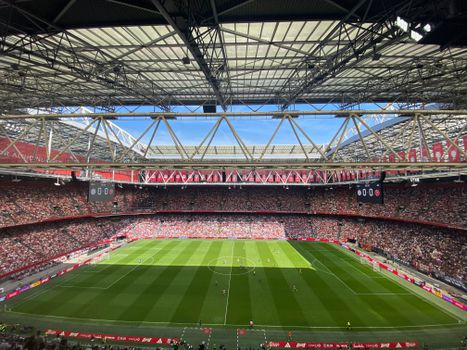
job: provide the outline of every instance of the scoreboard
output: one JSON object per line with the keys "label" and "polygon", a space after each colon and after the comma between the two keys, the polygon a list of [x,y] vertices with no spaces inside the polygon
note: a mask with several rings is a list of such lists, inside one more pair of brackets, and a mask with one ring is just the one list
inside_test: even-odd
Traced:
{"label": "scoreboard", "polygon": [[113,183],[94,182],[90,182],[89,185],[88,202],[102,202],[113,201],[115,193],[115,184]]}
{"label": "scoreboard", "polygon": [[357,184],[357,201],[360,203],[370,203],[383,204],[383,186],[381,182],[375,182],[371,183]]}

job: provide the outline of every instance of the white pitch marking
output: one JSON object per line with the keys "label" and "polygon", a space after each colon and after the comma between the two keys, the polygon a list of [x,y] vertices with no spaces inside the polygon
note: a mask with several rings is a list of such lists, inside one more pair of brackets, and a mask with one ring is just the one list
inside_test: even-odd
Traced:
{"label": "white pitch marking", "polygon": [[[232,262],[229,277],[228,287],[227,294],[227,298],[225,310],[224,321],[224,325],[226,325],[227,316],[229,300],[230,292],[231,281],[232,275],[233,265],[233,261]],[[232,247],[232,259],[233,259],[235,242],[233,242]]]}

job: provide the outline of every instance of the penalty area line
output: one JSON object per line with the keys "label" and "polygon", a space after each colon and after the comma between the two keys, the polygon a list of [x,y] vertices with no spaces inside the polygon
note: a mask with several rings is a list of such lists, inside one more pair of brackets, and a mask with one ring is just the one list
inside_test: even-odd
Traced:
{"label": "penalty area line", "polygon": [[114,281],[109,285],[105,287],[105,289],[109,289],[121,280],[127,276],[135,270],[140,267],[147,261],[152,258],[153,259],[152,262],[154,262],[154,256],[150,256],[140,262],[139,264],[135,266],[129,271],[125,274],[121,276],[121,277]]}
{"label": "penalty area line", "polygon": [[[233,265],[233,260],[231,266],[230,271],[228,284],[227,297],[225,310],[224,321],[224,325],[226,325],[227,319],[228,308],[229,302],[230,291],[232,275]],[[232,247],[232,260],[234,255],[234,250],[235,242],[233,242]]]}
{"label": "penalty area line", "polygon": [[[385,279],[391,282],[408,291],[412,295],[419,299],[427,302],[433,306],[446,315],[457,320],[457,321],[465,324],[466,320],[449,309],[442,306],[437,303],[438,300],[433,300],[428,297],[434,295],[421,289],[419,290],[412,290],[413,284],[403,279],[393,275],[393,274],[386,270],[382,269],[380,273]],[[357,256],[346,249],[340,246],[336,249],[346,255],[352,258],[356,261],[358,261]]]}

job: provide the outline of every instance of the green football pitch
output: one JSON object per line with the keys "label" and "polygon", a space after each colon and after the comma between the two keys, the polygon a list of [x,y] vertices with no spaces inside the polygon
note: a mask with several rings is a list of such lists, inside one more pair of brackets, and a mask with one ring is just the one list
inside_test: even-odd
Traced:
{"label": "green football pitch", "polygon": [[444,309],[427,301],[412,290],[365,265],[342,248],[333,244],[308,242],[230,240],[141,240],[119,249],[97,264],[86,266],[70,273],[44,287],[31,298],[26,295],[12,306],[13,312],[66,318],[173,324],[200,324],[214,326],[246,326],[251,319],[258,326],[269,326],[293,328],[344,328],[348,320],[354,329],[379,328],[431,327],[458,324],[458,318]]}

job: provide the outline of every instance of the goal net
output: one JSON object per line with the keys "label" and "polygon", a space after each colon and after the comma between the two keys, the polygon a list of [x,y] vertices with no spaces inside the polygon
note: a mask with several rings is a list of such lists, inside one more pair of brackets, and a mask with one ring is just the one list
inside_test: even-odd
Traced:
{"label": "goal net", "polygon": [[373,271],[378,272],[382,271],[381,270],[381,267],[380,266],[377,262],[373,262],[372,265],[373,267]]}
{"label": "goal net", "polygon": [[112,248],[119,247],[123,247],[127,245],[128,243],[128,241],[126,240],[117,240],[119,241],[115,241],[111,242],[110,247]]}
{"label": "goal net", "polygon": [[102,261],[106,260],[110,260],[111,256],[111,252],[110,251],[108,252],[103,254],[102,256],[93,258],[90,262],[91,265],[94,265]]}

